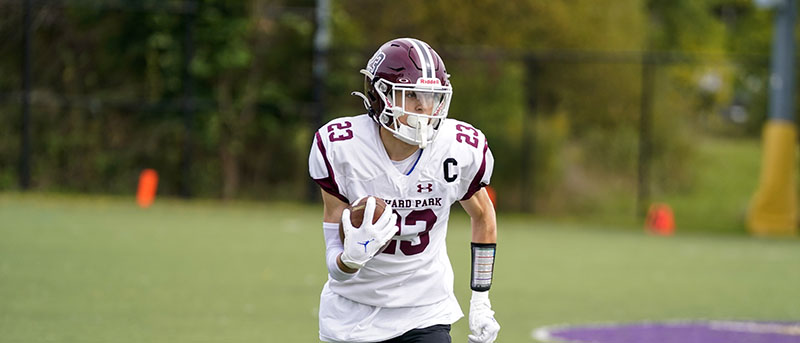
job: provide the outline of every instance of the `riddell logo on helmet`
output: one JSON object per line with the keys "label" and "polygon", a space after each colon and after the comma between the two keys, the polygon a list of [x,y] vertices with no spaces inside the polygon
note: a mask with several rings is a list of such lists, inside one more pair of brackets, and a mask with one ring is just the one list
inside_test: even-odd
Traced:
{"label": "riddell logo on helmet", "polygon": [[441,83],[441,81],[439,79],[435,78],[420,78],[419,80],[418,78],[417,84],[430,85],[440,85]]}

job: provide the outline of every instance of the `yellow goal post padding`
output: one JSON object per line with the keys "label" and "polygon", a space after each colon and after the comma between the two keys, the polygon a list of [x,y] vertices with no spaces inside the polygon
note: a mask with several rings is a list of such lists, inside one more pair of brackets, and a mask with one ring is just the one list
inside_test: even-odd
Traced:
{"label": "yellow goal post padding", "polygon": [[747,217],[747,226],[750,233],[757,236],[797,236],[797,190],[796,186],[797,170],[797,131],[795,122],[778,120],[770,120],[764,125],[761,172],[758,187],[749,205]]}

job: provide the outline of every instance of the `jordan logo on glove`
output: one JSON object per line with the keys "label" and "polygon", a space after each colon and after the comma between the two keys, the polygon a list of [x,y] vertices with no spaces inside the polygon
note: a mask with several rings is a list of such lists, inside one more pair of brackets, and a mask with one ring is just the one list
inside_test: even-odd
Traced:
{"label": "jordan logo on glove", "polygon": [[[354,227],[351,221],[351,207],[345,208],[342,213],[341,225],[344,234],[343,251],[340,257],[342,263],[349,268],[354,269],[360,269],[378,253],[382,247],[390,241],[397,231],[397,227],[395,225],[398,221],[397,216],[392,210],[390,205],[386,204],[382,212],[376,213],[379,217],[375,221],[376,209],[376,198],[371,196],[366,198],[363,217],[359,227]],[[354,202],[358,205],[363,198]],[[377,244],[369,244],[374,241]],[[357,246],[363,246],[363,249]]]}
{"label": "jordan logo on glove", "polygon": [[360,245],[363,245],[365,253],[367,252],[367,245],[371,242],[375,240],[373,239],[371,239],[366,241],[360,242],[356,242]]}

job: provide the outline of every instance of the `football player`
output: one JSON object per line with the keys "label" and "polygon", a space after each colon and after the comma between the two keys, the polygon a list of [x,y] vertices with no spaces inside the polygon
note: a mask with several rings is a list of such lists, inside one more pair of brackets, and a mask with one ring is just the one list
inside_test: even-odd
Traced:
{"label": "football player", "polygon": [[[309,158],[309,174],[321,188],[323,201],[323,228],[329,277],[322,290],[319,311],[319,338],[328,342],[450,342],[450,325],[463,316],[453,291],[453,273],[445,244],[451,205],[458,200],[471,218],[472,240],[471,296],[469,318],[469,342],[493,342],[500,331],[488,295],[492,280],[496,243],[496,223],[494,207],[484,187],[489,183],[493,168],[493,157],[482,132],[470,124],[447,117],[452,94],[452,87],[442,59],[427,43],[410,37],[390,40],[380,47],[361,72],[365,78],[364,93],[353,92],[363,100],[367,114],[331,120],[315,133]],[[368,196],[362,227],[352,227],[347,205]],[[388,204],[382,215],[374,221],[375,196]],[[345,231],[344,244],[339,239],[339,224]]]}

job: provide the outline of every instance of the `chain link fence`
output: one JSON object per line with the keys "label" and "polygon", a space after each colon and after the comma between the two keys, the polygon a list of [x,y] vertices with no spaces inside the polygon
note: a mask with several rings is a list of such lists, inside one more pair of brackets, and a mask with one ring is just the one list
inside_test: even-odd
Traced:
{"label": "chain link fence", "polygon": [[[226,6],[228,13],[206,2],[53,2],[0,0],[0,167],[0,189],[132,194],[140,170],[154,167],[161,175],[160,193],[169,195],[277,200],[302,200],[315,197],[305,169],[312,133],[319,123],[336,116],[361,114],[360,101],[348,94],[364,84],[358,71],[376,47],[360,43],[343,44],[327,51],[328,77],[321,82],[312,78],[314,8],[279,6],[257,1],[254,7]],[[446,61],[455,88],[451,116],[471,123],[485,131],[497,161],[493,181],[501,210],[551,215],[588,213],[615,218],[641,218],[651,202],[672,199],[696,190],[711,166],[703,160],[726,151],[726,142],[737,140],[753,143],[764,116],[767,58],[762,55],[735,56],[676,52],[582,51],[512,51],[444,45],[435,47]]]}

